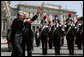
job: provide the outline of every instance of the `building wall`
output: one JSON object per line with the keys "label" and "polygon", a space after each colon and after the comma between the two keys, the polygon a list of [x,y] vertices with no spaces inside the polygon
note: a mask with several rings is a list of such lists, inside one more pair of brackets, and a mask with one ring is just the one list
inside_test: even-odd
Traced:
{"label": "building wall", "polygon": [[28,17],[31,18],[37,13],[37,10],[38,6],[42,7],[41,13],[40,14],[38,18],[36,18],[38,19],[33,22],[32,23],[32,28],[35,27],[35,28],[41,25],[40,22],[43,17],[44,14],[47,14],[48,16],[49,17],[45,20],[51,19],[49,20],[53,20],[54,16],[54,14],[58,14],[58,18],[61,22],[63,25],[65,22],[65,21],[68,17],[68,13],[71,12],[72,13],[72,17],[75,23],[76,21],[77,16],[75,11],[73,11],[62,9],[62,6],[61,5],[57,5],[46,3],[42,3],[41,5],[37,5],[26,3],[28,4],[24,3],[21,3],[14,7],[11,6],[10,8],[10,1],[1,1],[1,22],[2,20],[1,25],[1,33],[2,35],[6,35],[7,29],[10,27],[11,23],[12,16],[17,16],[17,12],[21,10],[22,11],[24,11],[28,13]]}
{"label": "building wall", "polygon": [[[32,21],[32,26],[36,26],[34,27],[40,26],[40,22],[43,17],[44,14],[47,14],[48,18],[47,16],[47,21],[48,19],[53,20],[54,16],[54,14],[58,14],[58,19],[60,20],[61,24],[65,24],[65,21],[68,17],[68,13],[72,12],[70,13],[72,13],[72,17],[75,23],[76,21],[77,16],[75,11],[68,10],[62,9],[62,6],[60,5],[56,5],[47,3],[43,3],[40,5],[29,4],[23,3],[21,3],[17,5],[17,10],[20,11],[24,11],[28,13],[28,17],[31,18],[36,14],[38,6],[42,7],[42,9],[40,15],[37,20],[36,19],[33,23]],[[15,13],[15,10],[14,11]]]}
{"label": "building wall", "polygon": [[7,30],[10,26],[10,1],[1,1],[1,36],[6,36],[7,32]]}

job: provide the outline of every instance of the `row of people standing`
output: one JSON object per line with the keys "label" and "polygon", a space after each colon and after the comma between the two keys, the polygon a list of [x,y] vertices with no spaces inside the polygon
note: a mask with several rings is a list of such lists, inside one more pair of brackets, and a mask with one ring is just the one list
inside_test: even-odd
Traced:
{"label": "row of people standing", "polygon": [[44,17],[41,21],[42,26],[41,27],[41,33],[40,37],[41,35],[42,47],[42,54],[47,54],[48,45],[49,43],[49,49],[52,49],[53,45],[55,48],[55,54],[58,54],[59,56],[60,52],[60,41],[64,35],[64,31],[62,27],[64,25],[60,25],[59,23],[59,19],[56,17],[58,17],[56,13],[55,16],[55,17],[53,21],[53,25],[51,25],[51,21],[50,19],[48,25],[45,25],[48,23],[46,21],[47,15],[44,15]]}
{"label": "row of people standing", "polygon": [[[70,14],[69,12],[68,17],[65,21],[66,22],[64,26],[60,24],[60,22],[58,21],[60,21],[57,17],[57,15],[55,15],[55,17],[53,21],[53,25],[50,24],[52,22],[49,20],[49,24],[48,25],[46,25],[47,23],[45,19],[47,18],[47,15],[44,15],[44,17],[41,21],[42,26],[41,27],[41,34],[42,48],[42,52],[43,54],[47,54],[48,44],[48,40],[49,42],[49,49],[52,49],[52,46],[56,47],[55,48],[55,54],[60,55],[60,44],[62,46],[64,42],[64,36],[66,36],[67,43],[67,47],[69,50],[69,54],[72,55],[74,54],[74,48],[75,44],[74,46],[75,40],[76,42],[79,50],[80,48],[81,50],[81,41],[82,43],[84,42],[80,39],[83,39],[82,35],[83,37],[83,21],[82,21],[78,23],[82,23],[80,27],[79,33],[81,34],[79,34],[77,35],[77,29],[78,29],[75,24],[72,18],[71,17],[71,12]],[[78,36],[79,35],[79,38]]]}

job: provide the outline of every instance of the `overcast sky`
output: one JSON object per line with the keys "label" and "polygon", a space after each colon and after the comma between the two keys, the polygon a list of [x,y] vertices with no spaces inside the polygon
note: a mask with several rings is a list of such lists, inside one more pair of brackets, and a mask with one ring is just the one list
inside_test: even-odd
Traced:
{"label": "overcast sky", "polygon": [[[37,4],[41,4],[43,2],[54,4],[58,5],[62,5],[62,8],[64,8],[67,9],[65,8],[75,10],[77,13],[78,17],[82,16],[83,5],[83,1],[24,1],[22,2],[28,3]],[[12,6],[16,5],[22,1],[12,1],[11,4]]]}

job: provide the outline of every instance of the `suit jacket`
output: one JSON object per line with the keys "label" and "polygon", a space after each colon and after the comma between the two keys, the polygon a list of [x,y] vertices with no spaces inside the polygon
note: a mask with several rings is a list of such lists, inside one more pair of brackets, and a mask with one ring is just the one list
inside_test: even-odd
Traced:
{"label": "suit jacket", "polygon": [[[11,26],[12,27],[11,40],[12,43],[21,43],[22,41],[22,35],[23,29],[25,26],[25,30],[23,31],[27,31],[24,33],[28,36],[32,36],[32,32],[33,33],[31,29],[31,24],[22,22],[25,21],[17,18],[15,19],[14,20]],[[31,18],[32,21],[37,20],[35,19],[39,16],[38,15],[34,15],[36,16],[33,16],[32,20]]]}
{"label": "suit jacket", "polygon": [[11,35],[11,39],[10,39],[12,43],[21,43],[22,39],[21,37],[22,33],[21,35],[24,25],[23,24],[23,20],[21,20],[17,18],[15,19],[14,20],[11,26],[12,30]]}
{"label": "suit jacket", "polygon": [[[27,38],[33,38],[34,34],[33,36],[33,31],[31,29],[31,24],[27,22],[24,23],[24,28],[22,32],[23,36],[24,36]],[[37,19],[38,15],[37,14],[34,16],[33,17],[31,20],[33,21]],[[24,38],[25,37],[23,37],[23,38]]]}

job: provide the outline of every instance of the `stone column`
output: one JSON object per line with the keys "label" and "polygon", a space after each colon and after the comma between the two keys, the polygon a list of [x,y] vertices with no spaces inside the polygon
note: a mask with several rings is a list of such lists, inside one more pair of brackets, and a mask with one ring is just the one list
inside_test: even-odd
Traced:
{"label": "stone column", "polygon": [[34,17],[33,16],[33,13],[31,11],[30,13],[30,18]]}
{"label": "stone column", "polygon": [[64,16],[64,23],[65,25],[65,21],[66,19],[64,14]]}
{"label": "stone column", "polygon": [[49,14],[49,20],[53,19],[52,18],[51,14]]}
{"label": "stone column", "polygon": [[39,13],[39,15],[37,23],[39,24],[40,22],[41,17]]}
{"label": "stone column", "polygon": [[62,25],[63,23],[63,15],[61,14],[59,18],[59,19]]}

